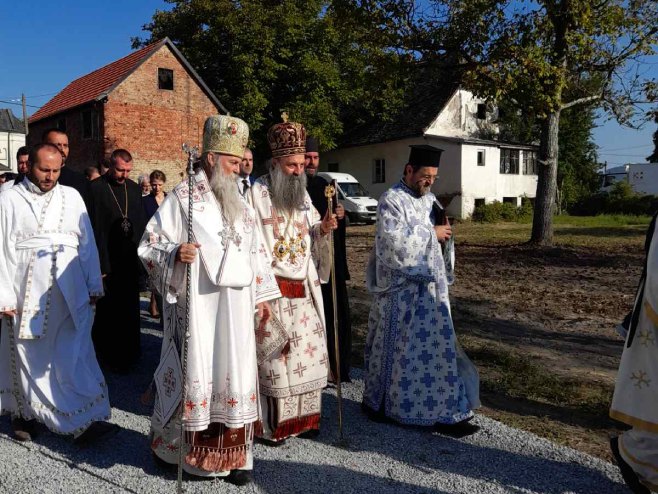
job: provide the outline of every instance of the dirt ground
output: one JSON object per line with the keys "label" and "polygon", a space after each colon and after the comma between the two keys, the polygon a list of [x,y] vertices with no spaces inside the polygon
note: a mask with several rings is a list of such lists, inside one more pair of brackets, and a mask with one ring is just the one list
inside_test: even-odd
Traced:
{"label": "dirt ground", "polygon": [[[608,438],[624,426],[609,419],[607,413],[623,343],[614,329],[631,307],[643,260],[642,242],[646,226],[612,229],[556,227],[556,247],[538,250],[519,244],[525,230],[505,232],[505,225],[486,226],[466,223],[456,226],[457,279],[450,292],[456,330],[465,349],[478,366],[482,382],[483,413],[509,424],[609,460]],[[353,358],[358,366],[362,361],[370,297],[365,288],[365,266],[374,241],[374,226],[351,226],[348,230],[347,245],[351,280],[348,284],[353,317]]]}

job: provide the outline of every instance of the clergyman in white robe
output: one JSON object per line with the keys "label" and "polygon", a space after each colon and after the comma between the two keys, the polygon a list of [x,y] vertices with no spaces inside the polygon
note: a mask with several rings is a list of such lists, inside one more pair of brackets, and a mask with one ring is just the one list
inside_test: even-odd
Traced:
{"label": "clergyman in white robe", "polygon": [[[231,187],[242,206],[242,215],[230,226],[223,218],[220,205],[203,170],[199,170],[194,177],[193,233],[195,242],[199,243],[198,255],[191,265],[190,322],[188,348],[184,421],[187,436],[184,454],[184,471],[199,476],[228,476],[231,470],[251,470],[253,465],[252,449],[254,425],[260,418],[254,323],[254,312],[257,304],[281,297],[270,265],[271,261],[265,250],[255,223],[254,211],[238,192],[232,179]],[[166,198],[148,224],[138,251],[154,286],[164,298],[164,337],[162,351],[163,359],[170,341],[180,342],[185,328],[186,265],[175,260],[180,245],[187,243],[188,219],[188,185],[186,181],[177,186]],[[170,464],[178,464],[180,437],[177,412],[164,421],[157,405],[151,423],[151,448],[159,458]]]}
{"label": "clergyman in white robe", "polygon": [[91,338],[91,328],[95,314],[89,298],[102,296],[103,292],[98,255],[92,229],[82,198],[75,189],[57,184],[45,194],[27,178],[0,194],[0,312],[16,311],[16,316],[3,316],[0,331],[0,411],[25,420],[36,419],[54,432],[78,436],[93,423],[109,419],[110,408],[105,381],[96,359]]}
{"label": "clergyman in white robe", "polygon": [[[611,417],[631,426],[633,428],[613,440],[613,450],[633,471],[642,485],[651,491],[658,492],[658,236],[655,235],[656,223],[655,216],[650,228],[645,271],[636,300],[620,364],[610,412]],[[625,481],[630,482],[623,468]]]}

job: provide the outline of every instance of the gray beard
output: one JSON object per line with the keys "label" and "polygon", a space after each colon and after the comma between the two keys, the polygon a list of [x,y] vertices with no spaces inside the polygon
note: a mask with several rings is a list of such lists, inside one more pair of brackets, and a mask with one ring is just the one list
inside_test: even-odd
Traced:
{"label": "gray beard", "polygon": [[240,218],[243,212],[243,206],[239,194],[238,188],[234,174],[226,175],[219,169],[215,169],[210,180],[210,185],[213,192],[219,203],[222,212],[225,218],[230,225],[234,225],[236,221]]}
{"label": "gray beard", "polygon": [[279,210],[286,210],[291,211],[297,209],[303,209],[305,203],[306,195],[307,178],[305,172],[297,176],[284,174],[278,166],[274,166],[270,172],[270,183],[271,199],[275,208]]}

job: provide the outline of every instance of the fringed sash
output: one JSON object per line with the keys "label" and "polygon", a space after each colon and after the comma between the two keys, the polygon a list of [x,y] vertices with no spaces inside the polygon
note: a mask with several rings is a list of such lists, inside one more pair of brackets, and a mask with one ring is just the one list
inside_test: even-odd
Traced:
{"label": "fringed sash", "polygon": [[200,470],[211,472],[231,471],[246,465],[248,449],[253,440],[254,424],[248,424],[240,428],[229,428],[220,423],[211,423],[207,429],[203,431],[187,433],[187,439],[191,449],[184,459],[186,463]]}
{"label": "fringed sash", "polygon": [[275,276],[278,285],[281,293],[283,297],[291,299],[298,298],[306,298],[304,280],[295,280],[282,277],[278,276]]}

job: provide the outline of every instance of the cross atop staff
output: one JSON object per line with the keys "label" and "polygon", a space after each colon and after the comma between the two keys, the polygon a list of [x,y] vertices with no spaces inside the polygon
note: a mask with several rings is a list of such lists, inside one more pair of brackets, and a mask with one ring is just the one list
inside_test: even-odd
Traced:
{"label": "cross atop staff", "polygon": [[191,146],[186,143],[183,143],[182,148],[183,152],[184,152],[188,155],[187,170],[188,176],[193,174],[193,165],[199,156],[199,150],[198,146]]}

